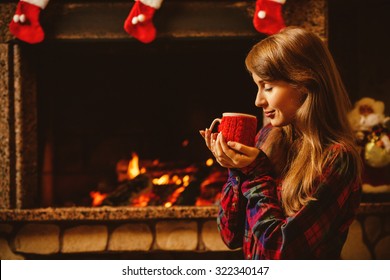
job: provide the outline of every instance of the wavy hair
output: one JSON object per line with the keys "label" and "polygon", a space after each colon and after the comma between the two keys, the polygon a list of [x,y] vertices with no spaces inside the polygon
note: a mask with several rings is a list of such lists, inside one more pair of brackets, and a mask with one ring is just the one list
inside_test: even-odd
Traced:
{"label": "wavy hair", "polygon": [[248,70],[257,75],[264,81],[284,81],[306,95],[305,100],[296,113],[294,125],[290,124],[282,128],[289,147],[288,162],[283,173],[282,194],[282,205],[286,214],[290,216],[294,214],[310,201],[315,199],[313,195],[313,183],[320,174],[327,161],[325,150],[331,145],[339,144],[352,153],[357,169],[357,177],[360,173],[360,156],[355,146],[353,134],[346,115],[351,108],[350,100],[331,54],[326,46],[318,36],[313,33],[297,27],[287,27],[280,32],[264,39],[255,45],[248,54],[245,62]]}

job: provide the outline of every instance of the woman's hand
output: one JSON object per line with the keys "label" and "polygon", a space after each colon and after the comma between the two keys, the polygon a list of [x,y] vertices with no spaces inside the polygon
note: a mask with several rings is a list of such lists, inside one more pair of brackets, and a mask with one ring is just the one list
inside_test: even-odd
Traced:
{"label": "woman's hand", "polygon": [[204,138],[206,145],[208,148],[213,154],[214,156],[214,151],[213,147],[215,143],[215,141],[217,137],[217,133],[212,133],[210,129],[206,128],[205,130],[201,130],[199,131],[203,138]]}
{"label": "woman's hand", "polygon": [[213,154],[219,164],[224,167],[229,168],[243,168],[248,166],[255,160],[259,153],[259,149],[241,144],[236,142],[229,141],[227,144],[223,137],[221,133],[212,133],[207,129],[204,131],[199,131],[204,138],[207,146]]}

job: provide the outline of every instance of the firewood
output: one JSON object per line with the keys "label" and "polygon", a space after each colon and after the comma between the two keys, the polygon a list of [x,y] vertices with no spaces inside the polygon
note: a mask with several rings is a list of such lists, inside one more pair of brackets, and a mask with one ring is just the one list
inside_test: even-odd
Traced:
{"label": "firewood", "polygon": [[150,177],[146,174],[141,174],[133,179],[125,182],[119,185],[115,190],[108,194],[106,198],[103,200],[102,205],[113,206],[119,206],[130,205],[132,200],[133,199],[141,194],[145,193],[152,192],[153,185]]}

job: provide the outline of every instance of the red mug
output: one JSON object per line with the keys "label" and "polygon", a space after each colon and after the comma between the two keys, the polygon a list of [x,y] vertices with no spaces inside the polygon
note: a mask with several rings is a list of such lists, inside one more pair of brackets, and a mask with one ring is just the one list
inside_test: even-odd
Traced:
{"label": "red mug", "polygon": [[239,113],[230,113],[223,113],[222,118],[218,118],[214,119],[210,127],[210,131],[212,131],[216,123],[219,123],[218,128],[218,132],[221,132],[226,142],[231,141],[238,142],[245,145],[250,146],[255,146],[255,138],[257,131],[257,120],[256,116],[247,114]]}

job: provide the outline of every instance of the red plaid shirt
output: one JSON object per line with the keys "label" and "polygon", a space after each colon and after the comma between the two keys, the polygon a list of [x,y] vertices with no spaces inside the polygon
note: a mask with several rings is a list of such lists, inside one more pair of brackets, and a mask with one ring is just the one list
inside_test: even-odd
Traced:
{"label": "red plaid shirt", "polygon": [[347,235],[349,226],[353,220],[360,202],[361,188],[360,181],[356,173],[356,162],[352,160],[350,152],[340,145],[334,145],[328,149],[332,164],[324,168],[323,173],[315,182],[315,200],[311,201],[293,216],[287,217],[282,209],[280,196],[281,189],[280,180],[272,175],[270,161],[262,150],[253,165],[255,170],[247,175],[236,169],[229,170],[229,179],[223,187],[219,213],[217,221],[222,238],[227,246],[232,249],[242,247],[245,259],[338,259]]}

